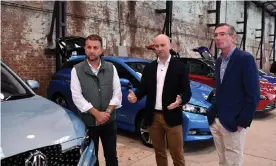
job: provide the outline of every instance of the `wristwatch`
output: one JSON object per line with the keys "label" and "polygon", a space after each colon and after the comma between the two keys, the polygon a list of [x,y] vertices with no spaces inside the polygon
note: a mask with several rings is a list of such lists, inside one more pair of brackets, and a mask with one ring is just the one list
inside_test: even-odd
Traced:
{"label": "wristwatch", "polygon": [[108,109],[107,107],[106,112],[110,114],[112,111],[109,107]]}

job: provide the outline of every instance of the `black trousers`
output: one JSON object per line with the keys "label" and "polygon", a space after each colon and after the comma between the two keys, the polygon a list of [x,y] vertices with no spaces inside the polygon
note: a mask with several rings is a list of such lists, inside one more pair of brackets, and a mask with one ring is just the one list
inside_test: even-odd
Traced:
{"label": "black trousers", "polygon": [[95,149],[95,154],[97,158],[97,160],[95,166],[99,166],[98,156],[99,142],[99,138],[100,138],[102,143],[104,155],[106,163],[106,166],[118,166],[118,162],[116,146],[117,138],[117,126],[116,121],[112,121],[112,122],[103,125],[92,127],[88,127],[89,135],[90,138],[94,141]]}

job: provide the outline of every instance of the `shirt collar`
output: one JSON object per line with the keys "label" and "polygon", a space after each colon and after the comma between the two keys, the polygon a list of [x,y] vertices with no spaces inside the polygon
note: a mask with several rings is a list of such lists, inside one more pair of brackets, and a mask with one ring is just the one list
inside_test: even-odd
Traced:
{"label": "shirt collar", "polygon": [[98,67],[99,68],[95,69],[89,62],[88,61],[87,59],[88,64],[89,64],[90,68],[94,69],[94,70],[99,70],[101,66],[101,59]]}
{"label": "shirt collar", "polygon": [[221,55],[222,59],[228,61],[231,57],[233,53],[236,48],[235,46],[234,48],[232,48],[229,52],[225,58],[221,53]]}
{"label": "shirt collar", "polygon": [[[170,62],[171,58],[171,54],[169,54],[169,56],[166,62],[164,63],[166,64]],[[160,60],[158,56],[157,62],[160,63]]]}

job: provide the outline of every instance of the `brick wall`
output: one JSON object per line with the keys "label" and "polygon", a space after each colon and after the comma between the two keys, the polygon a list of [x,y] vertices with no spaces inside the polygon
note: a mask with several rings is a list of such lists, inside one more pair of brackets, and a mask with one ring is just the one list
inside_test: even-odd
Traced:
{"label": "brick wall", "polygon": [[[68,35],[73,35],[86,36],[93,33],[96,33],[107,39],[107,45],[106,54],[113,54],[119,44],[127,46],[128,50],[129,56],[134,56],[154,59],[155,56],[152,51],[147,50],[145,46],[151,43],[154,37],[161,32],[164,23],[165,15],[155,13],[154,9],[161,9],[165,8],[165,1],[160,1],[156,2],[152,1],[121,1],[117,2],[113,1],[100,2],[96,1],[77,1],[79,2],[67,1],[67,31]],[[2,60],[24,79],[36,79],[42,87],[36,92],[43,96],[47,96],[47,86],[52,75],[55,71],[55,56],[44,54],[45,48],[52,48],[56,45],[54,41],[48,43],[46,38],[50,28],[54,3],[51,1],[31,1],[14,2],[1,2],[1,55]],[[215,15],[207,14],[207,10],[215,9],[215,1],[197,1],[193,2],[185,1],[175,1],[173,4],[173,17],[172,38],[174,47],[179,51],[181,56],[198,57],[191,49],[201,45],[209,46],[211,42],[211,35],[212,29],[207,28],[206,24],[215,22]],[[254,30],[260,28],[261,22],[261,10],[250,4],[249,8],[247,48],[255,57],[259,41],[254,39],[258,34]],[[239,30],[241,27],[235,23],[241,20],[242,16],[243,2],[226,2],[222,1],[221,20],[234,25]],[[267,44],[269,39],[268,35],[272,33],[275,25],[273,18],[268,15],[266,17],[266,33],[265,58],[268,59],[271,51],[271,45]],[[237,43],[240,43],[241,37],[240,35]]]}

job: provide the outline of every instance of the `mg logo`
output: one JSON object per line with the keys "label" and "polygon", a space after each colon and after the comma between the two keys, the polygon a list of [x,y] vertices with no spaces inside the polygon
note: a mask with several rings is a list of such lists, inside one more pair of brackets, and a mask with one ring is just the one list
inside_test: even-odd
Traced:
{"label": "mg logo", "polygon": [[30,154],[30,155],[25,161],[25,166],[47,166],[47,159],[45,155],[39,151],[35,151],[35,152]]}

